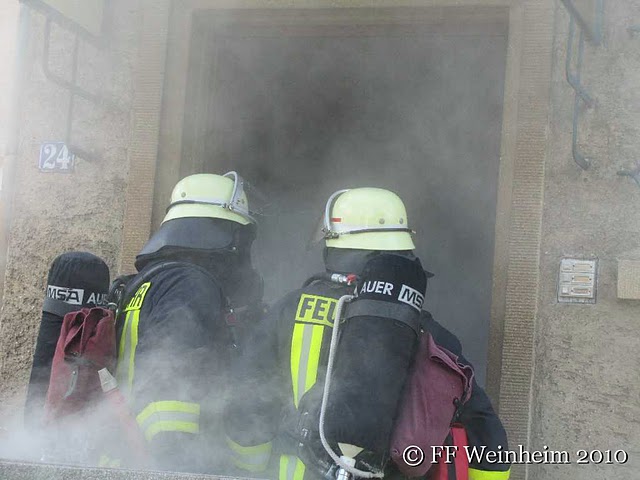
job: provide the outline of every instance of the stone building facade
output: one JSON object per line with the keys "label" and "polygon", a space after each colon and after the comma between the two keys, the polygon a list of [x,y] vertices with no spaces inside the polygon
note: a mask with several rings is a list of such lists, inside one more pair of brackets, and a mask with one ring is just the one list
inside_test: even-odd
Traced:
{"label": "stone building facade", "polygon": [[[27,39],[19,50],[21,68],[13,95],[21,100],[17,115],[16,150],[3,167],[2,201],[8,210],[3,300],[0,327],[1,419],[20,413],[49,263],[58,253],[85,248],[105,258],[113,273],[131,272],[134,256],[159,222],[172,186],[185,170],[185,126],[194,112],[187,110],[187,98],[202,86],[188,76],[195,14],[232,15],[244,29],[262,28],[271,22],[288,29],[317,28],[319,32],[351,25],[369,28],[419,17],[432,28],[501,29],[507,36],[496,205],[493,274],[486,385],[505,422],[512,447],[570,452],[572,465],[515,465],[512,479],[547,480],[616,478],[634,480],[640,467],[640,362],[637,318],[640,312],[633,279],[640,248],[640,222],[636,206],[640,190],[633,180],[616,173],[635,166],[640,139],[640,37],[640,0],[605,1],[601,42],[585,42],[580,81],[596,101],[579,112],[577,148],[591,161],[589,169],[581,169],[572,158],[574,91],[565,78],[570,15],[566,3],[575,4],[590,27],[598,26],[598,1],[522,0],[285,0],[114,0],[105,16],[104,38],[87,39],[62,22],[50,21],[50,11],[23,4],[22,28],[28,28]],[[558,282],[562,258],[597,260],[597,294],[594,303],[559,303]],[[44,174],[38,170],[39,149],[42,142],[68,138],[80,149],[73,175]],[[630,458],[625,464],[576,465],[578,450],[626,450]],[[71,92],[46,73],[72,82],[75,46],[78,53],[76,84],[100,101],[75,96],[70,136],[65,127]],[[578,21],[575,38],[583,26]]]}

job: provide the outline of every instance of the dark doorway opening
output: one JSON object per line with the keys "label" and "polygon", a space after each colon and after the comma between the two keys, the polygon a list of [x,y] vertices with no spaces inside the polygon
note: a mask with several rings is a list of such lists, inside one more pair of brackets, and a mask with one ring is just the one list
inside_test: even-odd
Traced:
{"label": "dark doorway opening", "polygon": [[181,173],[239,171],[264,197],[255,256],[266,283],[266,301],[271,301],[300,285],[306,277],[322,268],[322,246],[307,249],[308,239],[329,195],[337,189],[361,186],[380,186],[397,192],[407,205],[410,225],[416,230],[417,253],[426,269],[436,274],[427,287],[427,307],[435,318],[460,337],[467,357],[476,365],[480,382],[484,384],[491,308],[496,206],[507,39],[506,22],[480,25],[401,23],[391,13],[389,25],[295,25],[229,23],[218,15],[194,17]]}

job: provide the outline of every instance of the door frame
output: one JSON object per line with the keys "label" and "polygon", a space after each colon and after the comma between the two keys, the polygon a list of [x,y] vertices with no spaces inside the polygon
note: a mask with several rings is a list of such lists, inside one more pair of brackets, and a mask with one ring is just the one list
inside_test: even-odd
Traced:
{"label": "door frame", "polygon": [[[451,20],[468,23],[470,27],[504,18],[508,25],[508,36],[496,219],[492,298],[487,380],[487,391],[498,409],[513,445],[529,446],[534,364],[534,341],[538,291],[541,230],[551,77],[554,4],[552,0],[373,0],[334,0],[329,11],[321,0],[143,0],[145,13],[152,21],[143,22],[135,79],[134,118],[151,118],[150,125],[134,122],[129,158],[130,170],[121,253],[120,271],[131,271],[134,258],[151,231],[159,224],[172,188],[179,178],[185,110],[193,14],[200,10],[241,12],[257,24],[276,21],[291,25],[304,21],[326,25],[348,21],[369,24],[394,21],[388,9],[416,9],[424,11],[423,19],[437,26]],[[161,97],[148,103],[150,81],[153,86],[160,85]],[[526,465],[515,465],[511,479],[526,478]],[[312,15],[300,15],[301,10]]]}

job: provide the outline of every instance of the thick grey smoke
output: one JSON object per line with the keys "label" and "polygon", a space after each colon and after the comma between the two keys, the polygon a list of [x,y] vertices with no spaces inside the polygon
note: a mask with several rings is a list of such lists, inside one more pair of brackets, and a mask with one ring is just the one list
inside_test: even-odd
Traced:
{"label": "thick grey smoke", "polygon": [[328,197],[336,189],[363,186],[377,186],[395,190],[408,205],[410,225],[416,230],[417,251],[426,269],[435,273],[427,291],[427,306],[438,320],[461,337],[467,357],[476,365],[479,381],[484,382],[491,300],[495,219],[506,46],[504,34],[431,33],[427,27],[407,32],[339,29],[325,36],[320,29],[302,28],[293,33],[278,27],[255,36],[232,30],[217,30],[204,18],[197,26],[205,43],[200,47],[211,54],[194,58],[202,67],[193,66],[192,77],[207,72],[206,88],[189,102],[207,103],[207,115],[198,115],[199,123],[185,133],[185,145],[204,145],[195,164],[209,172],[237,169],[261,190],[269,204],[260,220],[256,255],[266,283],[268,302],[299,286],[312,273],[323,269],[320,246],[308,251],[304,247]]}
{"label": "thick grey smoke", "polygon": [[[189,457],[195,460],[186,467],[172,461],[172,453],[169,449],[162,458],[152,457],[149,461],[135,451],[135,443],[127,439],[127,428],[119,417],[125,414],[135,425],[136,419],[132,409],[117,407],[107,395],[73,415],[50,421],[44,420],[30,429],[23,426],[22,420],[18,415],[0,431],[0,459],[97,467],[182,471],[233,476],[239,473],[230,466],[228,451],[224,442],[224,426],[222,422],[229,397],[229,366],[213,357],[210,351],[202,349],[180,356],[175,355],[175,349],[167,348],[159,341],[159,348],[151,355],[147,355],[136,362],[137,385],[147,390],[153,390],[155,382],[166,382],[167,378],[162,372],[175,371],[176,362],[200,366],[206,363],[208,367],[199,380],[188,384],[181,378],[172,378],[168,383],[174,387],[169,391],[164,390],[169,400],[184,399],[198,399],[201,407],[199,435],[184,435],[183,441],[190,442]],[[120,385],[120,391],[124,393],[127,388]]]}
{"label": "thick grey smoke", "polygon": [[[300,285],[307,276],[323,269],[321,245],[307,249],[308,239],[329,195],[337,189],[370,185],[390,189],[399,194],[407,206],[410,224],[416,231],[417,252],[425,268],[435,274],[428,287],[426,304],[436,319],[460,336],[467,356],[476,366],[480,382],[484,380],[491,299],[496,196],[499,159],[506,38],[502,33],[478,35],[433,33],[426,27],[406,33],[385,29],[354,31],[338,28],[328,35],[321,29],[276,29],[257,35],[231,29],[217,31],[213,19],[202,16],[195,19],[193,50],[189,74],[191,87],[188,93],[187,112],[201,112],[185,118],[184,149],[197,153],[192,170],[181,173],[238,171],[261,192],[258,240],[254,249],[257,265],[265,280],[265,300],[271,302]],[[0,437],[0,457],[69,462],[83,461],[96,452],[67,456],[59,450],[50,453],[52,432],[19,433],[16,425],[8,442]],[[226,399],[224,391],[209,395],[206,409],[213,418],[222,414]],[[175,359],[161,354],[152,360],[157,370]],[[80,421],[69,430],[81,440],[86,423]],[[97,412],[94,417],[98,425],[108,425],[114,419]],[[222,449],[210,448],[202,456],[222,455]],[[222,463],[224,459],[212,457],[212,463]],[[183,386],[176,380],[176,392]]]}

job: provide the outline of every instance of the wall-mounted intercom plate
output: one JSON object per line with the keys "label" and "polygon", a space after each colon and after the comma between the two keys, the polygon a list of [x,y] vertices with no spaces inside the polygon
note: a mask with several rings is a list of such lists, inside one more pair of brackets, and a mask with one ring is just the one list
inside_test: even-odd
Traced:
{"label": "wall-mounted intercom plate", "polygon": [[561,260],[558,287],[558,302],[565,303],[595,303],[596,299],[597,271],[597,259],[577,259],[565,258]]}

